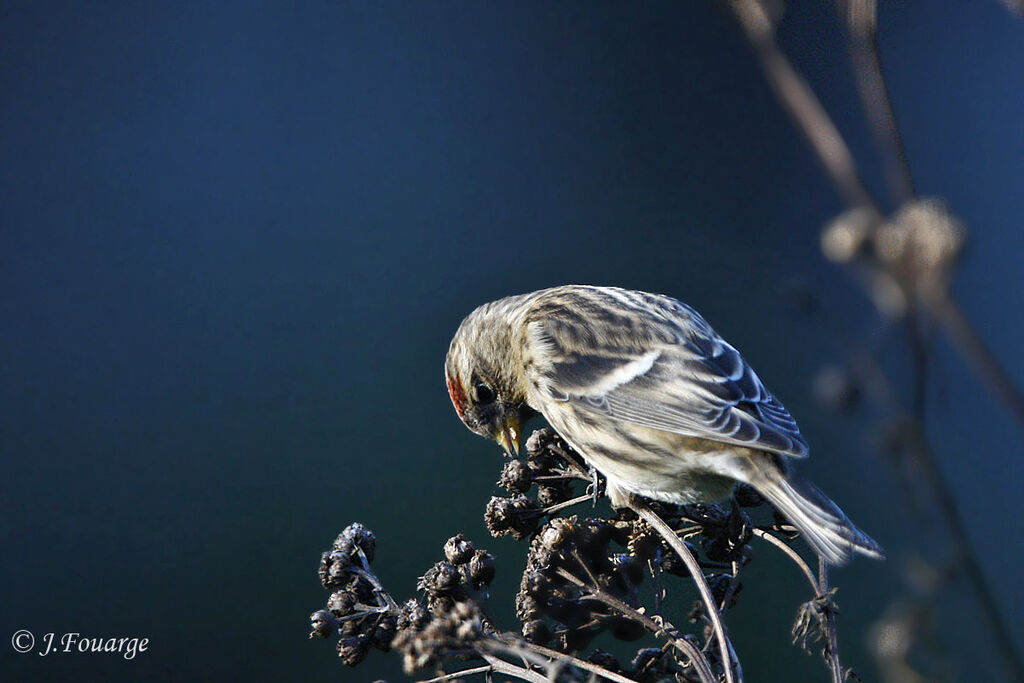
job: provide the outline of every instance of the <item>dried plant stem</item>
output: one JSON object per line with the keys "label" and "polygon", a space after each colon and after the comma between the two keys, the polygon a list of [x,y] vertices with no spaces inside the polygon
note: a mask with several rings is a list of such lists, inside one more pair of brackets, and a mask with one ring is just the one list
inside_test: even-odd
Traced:
{"label": "dried plant stem", "polygon": [[543,515],[548,515],[584,502],[591,501],[594,496],[587,494],[542,509],[537,512]]}
{"label": "dried plant stem", "polygon": [[898,128],[880,63],[877,38],[877,0],[838,0],[839,8],[844,11],[850,38],[850,55],[863,106],[885,159],[886,173],[892,201],[902,203],[913,199],[916,195],[913,181],[901,136]]}
{"label": "dried plant stem", "polygon": [[[826,612],[824,628],[828,642],[827,656],[833,683],[842,683],[844,677],[839,655],[838,634],[835,609],[831,609]],[[817,590],[819,598],[828,595],[829,589],[827,570],[827,565],[822,557],[818,558],[818,575]]]}
{"label": "dried plant stem", "polygon": [[959,350],[975,373],[982,378],[983,382],[994,396],[1013,416],[1017,421],[1024,425],[1024,393],[1019,389],[986,343],[954,300],[944,293],[925,299],[930,314],[939,322],[954,345]]}
{"label": "dried plant stem", "polygon": [[591,662],[548,648],[517,639],[509,644],[510,653],[520,654],[519,648],[523,648],[538,654],[576,667],[589,672],[607,680],[614,681],[618,683],[637,683],[630,678],[608,670]]}
{"label": "dried plant stem", "polygon": [[647,630],[656,635],[664,635],[671,645],[688,657],[703,683],[717,683],[717,678],[703,652],[681,635],[671,623],[664,619],[657,621],[613,596],[597,586],[589,585],[564,569],[559,569],[558,573],[562,578],[587,591],[591,596],[613,608],[623,616],[643,625]]}
{"label": "dried plant stem", "polygon": [[794,562],[801,569],[808,580],[813,590],[817,592],[819,588],[817,580],[809,567],[799,554],[786,544],[771,534],[761,529],[756,528],[752,529],[753,534],[778,548],[790,557]]}
{"label": "dried plant stem", "polygon": [[[800,555],[789,546],[773,535],[761,529],[753,528],[753,534],[781,550],[799,567],[807,579],[815,594],[815,598],[825,597],[829,591],[829,587],[827,575],[827,566],[822,558],[818,557],[818,576],[816,577],[810,568]],[[834,613],[828,612],[822,625],[828,642],[827,657],[833,683],[843,683],[843,671],[839,657],[838,630]]]}
{"label": "dried plant stem", "polygon": [[[732,649],[713,596],[697,560],[675,533],[660,517],[643,502],[635,498],[630,501],[630,508],[664,538],[671,548],[676,552],[686,565],[693,578],[712,624],[714,633],[717,640],[727,683],[736,683],[737,678],[742,682],[742,673],[738,658],[731,655]],[[734,664],[737,670],[735,676],[733,669]]]}
{"label": "dried plant stem", "polygon": [[487,661],[493,671],[499,673],[514,677],[532,683],[549,683],[549,677],[527,668],[515,665],[505,661],[493,654],[480,653],[484,660]]}
{"label": "dried plant stem", "polygon": [[481,673],[485,673],[493,671],[493,667],[489,664],[481,666],[463,670],[456,672],[439,676],[429,679],[417,681],[417,683],[440,683],[444,681],[454,680],[464,678]]}
{"label": "dried plant stem", "polygon": [[774,40],[772,23],[758,0],[730,0],[729,4],[737,18],[746,37],[757,53],[768,81],[775,91],[779,100],[807,138],[844,200],[852,206],[863,206],[877,209],[875,202],[859,177],[851,151],[810,87],[796,71]]}
{"label": "dried plant stem", "polygon": [[[729,4],[749,42],[757,54],[766,76],[780,102],[813,148],[845,202],[852,208],[866,207],[879,214],[878,204],[860,179],[851,153],[840,133],[806,81],[794,68],[776,42],[771,21],[758,0],[730,0]],[[1024,424],[1024,396],[958,305],[945,291],[926,293],[918,299],[926,311],[935,319],[975,374],[1017,421]],[[916,449],[920,463],[931,473],[932,488],[947,524],[958,555],[973,587],[982,611],[997,642],[997,648],[1013,680],[1024,680],[1024,660],[1018,652],[987,579],[975,557],[954,499],[930,450],[926,446]],[[871,70],[862,86],[877,92],[887,92],[876,52],[858,67]],[[902,149],[894,116],[890,108],[882,117],[882,123],[893,127],[887,134],[891,144],[898,145],[894,154],[902,154]],[[874,8],[860,7],[860,36],[864,37],[865,12]],[[869,25],[868,42],[873,44],[874,27]],[[912,184],[904,184],[903,191],[912,190]],[[915,432],[922,430],[915,420]],[[900,172],[910,173],[905,165]]]}

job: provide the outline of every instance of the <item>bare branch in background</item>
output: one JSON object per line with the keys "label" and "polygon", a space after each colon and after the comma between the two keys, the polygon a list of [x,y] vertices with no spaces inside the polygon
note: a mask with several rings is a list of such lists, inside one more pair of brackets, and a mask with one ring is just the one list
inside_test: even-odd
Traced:
{"label": "bare branch in background", "polygon": [[912,176],[883,75],[878,52],[877,29],[877,0],[838,0],[840,8],[844,11],[849,33],[851,59],[862,102],[871,126],[885,159],[885,172],[892,202],[897,206],[912,200],[916,195]]}
{"label": "bare branch in background", "polygon": [[844,200],[851,206],[873,208],[877,214],[879,209],[860,178],[850,149],[808,84],[795,70],[774,39],[774,29],[769,15],[757,0],[729,0],[729,4],[739,21],[741,28],[760,59],[765,75],[780,101],[810,143]]}
{"label": "bare branch in background", "polygon": [[[927,349],[919,309],[938,324],[979,380],[1018,422],[1024,425],[1024,395],[949,293],[954,266],[966,236],[962,226],[939,201],[918,199],[878,56],[876,0],[838,0],[846,15],[853,66],[862,100],[885,159],[887,180],[893,200],[901,207],[890,219],[880,215],[880,203],[867,191],[858,174],[850,150],[813,91],[778,46],[770,16],[758,0],[729,0],[729,4],[781,103],[818,156],[849,210],[830,224],[823,233],[822,248],[828,258],[849,267],[885,318],[906,319],[915,366],[914,408],[909,412],[898,406],[905,437],[900,449],[911,454],[927,481],[930,494],[943,519],[960,565],[968,578],[1011,679],[1024,681],[1024,665],[970,540],[952,491],[924,434],[922,425]],[[898,403],[895,390],[885,389],[886,403]],[[878,387],[879,369],[870,383]]]}

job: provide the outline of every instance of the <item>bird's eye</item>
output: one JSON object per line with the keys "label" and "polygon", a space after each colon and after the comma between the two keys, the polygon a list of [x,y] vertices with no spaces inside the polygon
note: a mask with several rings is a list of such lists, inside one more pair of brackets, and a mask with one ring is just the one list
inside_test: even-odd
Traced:
{"label": "bird's eye", "polygon": [[495,391],[481,381],[474,386],[476,402],[480,405],[486,405],[492,403],[496,398]]}

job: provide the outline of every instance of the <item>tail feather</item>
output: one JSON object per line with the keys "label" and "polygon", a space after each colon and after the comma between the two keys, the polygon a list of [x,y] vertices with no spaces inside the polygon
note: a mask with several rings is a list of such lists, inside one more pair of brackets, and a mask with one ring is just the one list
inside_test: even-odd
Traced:
{"label": "tail feather", "polygon": [[878,543],[855,527],[838,506],[812,483],[791,473],[787,475],[778,474],[756,487],[801,533],[811,547],[831,565],[843,565],[855,552],[879,559],[884,558],[884,552]]}

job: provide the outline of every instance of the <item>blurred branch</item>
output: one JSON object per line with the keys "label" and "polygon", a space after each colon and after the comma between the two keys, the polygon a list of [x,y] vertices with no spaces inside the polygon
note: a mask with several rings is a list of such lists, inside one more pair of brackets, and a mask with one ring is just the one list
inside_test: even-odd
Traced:
{"label": "blurred branch", "polygon": [[744,33],[760,59],[765,75],[780,101],[811,145],[838,190],[848,205],[874,208],[876,215],[880,211],[859,176],[851,151],[808,84],[796,71],[775,41],[772,22],[764,8],[757,0],[729,0],[729,4],[737,18]]}
{"label": "blurred branch", "polygon": [[839,7],[845,11],[850,41],[850,54],[862,102],[876,138],[885,158],[885,171],[892,201],[898,206],[916,197],[914,185],[901,136],[896,121],[879,60],[877,36],[877,0],[838,0]]}
{"label": "blurred branch", "polygon": [[980,376],[995,398],[1004,404],[1011,413],[1020,423],[1024,425],[1024,395],[1015,384],[991,350],[972,325],[958,304],[945,293],[930,300],[929,310],[943,327],[951,341],[966,359],[976,374]]}
{"label": "blurred branch", "polygon": [[914,416],[906,418],[911,449],[927,477],[959,558],[1013,681],[1024,680],[1024,666],[968,536],[954,496],[923,434],[922,418],[927,348],[915,306],[920,306],[938,323],[981,382],[1020,423],[1024,424],[1024,396],[948,292],[951,266],[962,239],[954,220],[934,205],[918,201],[878,57],[875,0],[839,0],[847,15],[852,59],[862,101],[886,160],[886,173],[894,200],[905,207],[891,223],[880,215],[879,204],[861,182],[850,150],[808,83],[798,74],[776,42],[772,22],[759,0],[728,0],[742,30],[758,56],[766,76],[781,103],[818,156],[850,211],[832,224],[825,237],[826,254],[833,260],[860,267],[865,285],[883,314],[893,315],[894,311],[909,316],[908,325],[915,365]]}

